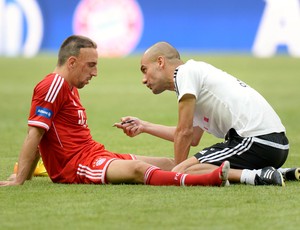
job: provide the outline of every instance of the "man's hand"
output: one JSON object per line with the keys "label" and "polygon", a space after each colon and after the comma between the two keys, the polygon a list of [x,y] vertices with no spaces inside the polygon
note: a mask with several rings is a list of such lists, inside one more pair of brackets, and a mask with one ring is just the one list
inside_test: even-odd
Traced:
{"label": "man's hand", "polygon": [[18,183],[17,184],[16,178],[16,174],[12,174],[8,177],[7,181],[0,181],[0,186],[13,186],[22,185]]}
{"label": "man's hand", "polygon": [[33,127],[28,127],[28,132],[23,144],[19,157],[18,164],[18,170],[17,174],[14,174],[9,177],[7,181],[0,181],[0,186],[11,186],[20,185],[24,184],[25,181],[31,179],[32,176],[35,168],[40,157],[38,146],[42,138],[45,131],[41,128]]}
{"label": "man's hand", "polygon": [[16,173],[14,173],[10,175],[7,179],[7,181],[14,181],[16,178]]}
{"label": "man's hand", "polygon": [[123,131],[127,136],[132,137],[136,136],[141,133],[143,132],[143,121],[138,118],[129,116],[121,118],[121,122],[117,123],[116,122],[113,126],[123,130]]}

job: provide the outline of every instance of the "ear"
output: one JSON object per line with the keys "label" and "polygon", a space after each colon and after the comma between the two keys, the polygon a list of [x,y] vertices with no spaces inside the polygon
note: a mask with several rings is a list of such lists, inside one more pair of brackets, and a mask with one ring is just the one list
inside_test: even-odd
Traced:
{"label": "ear", "polygon": [[68,67],[72,69],[73,68],[74,68],[76,64],[76,59],[77,61],[76,57],[72,56],[70,58],[69,56],[67,63],[68,63]]}
{"label": "ear", "polygon": [[165,58],[163,56],[159,56],[157,59],[158,64],[160,68],[164,68],[165,62]]}

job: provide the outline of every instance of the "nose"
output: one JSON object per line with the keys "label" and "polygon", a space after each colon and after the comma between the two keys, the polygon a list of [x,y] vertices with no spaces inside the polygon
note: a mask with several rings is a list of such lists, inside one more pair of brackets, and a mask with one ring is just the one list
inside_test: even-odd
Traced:
{"label": "nose", "polygon": [[147,84],[147,80],[144,74],[142,78],[142,83],[145,84]]}
{"label": "nose", "polygon": [[98,71],[96,67],[92,72],[91,75],[94,77],[96,77],[98,73]]}

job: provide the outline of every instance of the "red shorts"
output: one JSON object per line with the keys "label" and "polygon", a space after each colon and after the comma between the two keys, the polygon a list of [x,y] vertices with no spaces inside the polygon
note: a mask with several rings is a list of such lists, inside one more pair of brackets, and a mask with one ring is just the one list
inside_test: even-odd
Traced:
{"label": "red shorts", "polygon": [[136,159],[135,155],[129,154],[121,154],[110,152],[104,149],[105,150],[98,150],[92,153],[93,156],[85,159],[83,163],[79,163],[77,170],[77,183],[92,184],[107,184],[106,177],[106,172],[109,165],[113,160],[136,160]]}

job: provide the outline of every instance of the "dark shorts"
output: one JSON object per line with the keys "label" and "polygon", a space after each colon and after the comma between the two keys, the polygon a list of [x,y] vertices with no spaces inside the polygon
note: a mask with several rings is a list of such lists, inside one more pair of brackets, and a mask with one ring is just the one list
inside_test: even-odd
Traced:
{"label": "dark shorts", "polygon": [[259,169],[264,167],[271,166],[278,168],[282,166],[286,160],[288,155],[289,149],[289,143],[285,133],[273,133],[265,135],[254,137],[250,137],[244,138],[239,136],[233,128],[226,134],[225,142],[216,144],[210,147],[206,148],[199,152],[193,155],[198,159],[200,163],[207,163],[216,165],[220,166],[227,159],[230,163],[231,168],[240,169]]}

